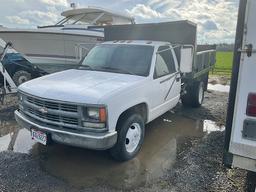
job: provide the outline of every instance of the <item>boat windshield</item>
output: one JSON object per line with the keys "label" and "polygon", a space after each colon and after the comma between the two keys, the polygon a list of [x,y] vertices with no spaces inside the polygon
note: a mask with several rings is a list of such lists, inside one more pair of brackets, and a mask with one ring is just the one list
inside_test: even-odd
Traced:
{"label": "boat windshield", "polygon": [[94,20],[90,20],[86,19],[88,20],[84,19],[86,18],[86,14],[77,14],[79,15],[75,15],[69,16],[63,19],[56,24],[57,25],[70,25],[74,24],[83,25],[92,24],[90,23]]}
{"label": "boat windshield", "polygon": [[[76,25],[100,25],[98,26],[110,25],[114,22],[113,19],[113,18],[105,16],[104,13],[99,13],[95,14],[89,13],[87,14],[80,14],[69,16],[63,19],[56,24],[57,25]],[[103,17],[104,15],[105,17],[105,18]]]}
{"label": "boat windshield", "polygon": [[97,46],[93,48],[85,58],[82,63],[80,69],[100,71],[103,71],[119,73],[136,75],[141,76],[148,76],[150,69],[152,56],[154,48],[148,45],[127,45],[113,44],[109,45],[103,44]]}

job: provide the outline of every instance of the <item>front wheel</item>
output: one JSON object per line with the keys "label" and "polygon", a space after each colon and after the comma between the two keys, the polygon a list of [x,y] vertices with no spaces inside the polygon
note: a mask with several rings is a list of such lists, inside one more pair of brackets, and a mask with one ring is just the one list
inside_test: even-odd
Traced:
{"label": "front wheel", "polygon": [[127,116],[121,120],[121,122],[116,126],[118,126],[117,130],[118,134],[117,142],[114,147],[110,149],[110,152],[114,159],[118,160],[119,161],[126,161],[131,159],[136,156],[140,149],[144,140],[145,128],[144,122],[143,118],[139,115],[137,114],[133,114],[128,116]]}

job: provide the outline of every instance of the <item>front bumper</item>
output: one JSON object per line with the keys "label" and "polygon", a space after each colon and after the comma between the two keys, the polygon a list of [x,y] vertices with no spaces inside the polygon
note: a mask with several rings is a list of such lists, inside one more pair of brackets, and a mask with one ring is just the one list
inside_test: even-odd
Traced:
{"label": "front bumper", "polygon": [[26,117],[17,110],[15,112],[15,118],[19,125],[29,130],[32,128],[35,128],[46,133],[48,133],[51,135],[51,139],[56,142],[73,146],[81,147],[91,149],[99,150],[103,150],[108,149],[114,146],[117,140],[117,134],[116,132],[96,133],[86,133],[86,134],[70,132],[51,128],[42,126],[35,123],[26,118]]}

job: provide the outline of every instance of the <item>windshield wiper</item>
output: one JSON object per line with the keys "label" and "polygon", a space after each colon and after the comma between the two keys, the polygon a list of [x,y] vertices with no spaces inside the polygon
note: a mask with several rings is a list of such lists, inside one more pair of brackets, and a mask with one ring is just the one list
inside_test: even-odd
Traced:
{"label": "windshield wiper", "polygon": [[123,73],[132,75],[136,75],[136,74],[130,71],[123,69],[118,68],[106,67],[102,66],[102,67],[96,69],[102,70],[101,69],[105,70],[109,70],[110,71]]}

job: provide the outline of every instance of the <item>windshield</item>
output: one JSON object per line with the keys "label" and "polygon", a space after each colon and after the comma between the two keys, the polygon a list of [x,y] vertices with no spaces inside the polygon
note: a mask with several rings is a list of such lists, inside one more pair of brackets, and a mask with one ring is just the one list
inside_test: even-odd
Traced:
{"label": "windshield", "polygon": [[114,45],[100,45],[93,48],[89,53],[82,63],[81,69],[95,70],[100,71],[105,71],[121,73],[125,73],[135,75],[144,76],[148,76],[150,68],[153,51],[154,50],[152,46],[134,45]]}
{"label": "windshield", "polygon": [[67,17],[58,22],[56,25],[70,25],[74,24],[81,25],[85,25],[90,24],[89,19],[88,21],[84,21],[86,16],[86,14],[77,14],[79,15],[75,15]]}

